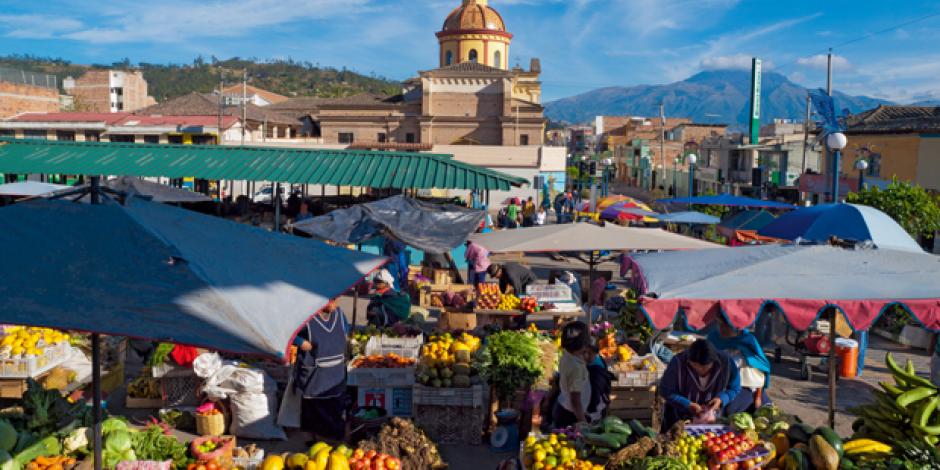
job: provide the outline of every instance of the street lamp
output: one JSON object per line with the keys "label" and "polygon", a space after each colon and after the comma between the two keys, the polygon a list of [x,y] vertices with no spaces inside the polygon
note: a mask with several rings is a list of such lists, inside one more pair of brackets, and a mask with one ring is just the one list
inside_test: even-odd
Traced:
{"label": "street lamp", "polygon": [[602,163],[604,166],[603,175],[604,173],[603,188],[602,194],[605,198],[608,194],[608,188],[610,176],[610,168],[613,164],[613,160],[610,157],[602,159]]}
{"label": "street lamp", "polygon": [[858,191],[861,192],[864,188],[864,172],[868,169],[869,165],[867,160],[863,159],[859,159],[855,164],[855,168],[859,173],[859,180]]}
{"label": "street lamp", "polygon": [[673,177],[673,182],[672,187],[673,197],[678,197],[677,184],[677,172],[680,162],[680,158],[676,156],[674,160]]}
{"label": "street lamp", "polygon": [[688,155],[689,169],[690,170],[689,177],[689,196],[690,198],[694,197],[694,179],[695,167],[697,160],[697,155],[693,153]]}
{"label": "street lamp", "polygon": [[826,142],[829,149],[832,150],[833,160],[831,169],[832,173],[832,183],[831,183],[833,202],[838,204],[839,198],[839,178],[840,168],[841,150],[845,148],[847,144],[847,139],[844,134],[837,132],[828,135]]}

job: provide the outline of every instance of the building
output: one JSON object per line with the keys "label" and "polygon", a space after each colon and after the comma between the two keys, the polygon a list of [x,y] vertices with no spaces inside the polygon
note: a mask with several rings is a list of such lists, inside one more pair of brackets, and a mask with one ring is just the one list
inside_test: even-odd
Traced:
{"label": "building", "polygon": [[[940,192],[940,107],[906,106],[881,106],[849,117],[846,122],[847,147],[842,151],[841,168],[840,198],[857,188],[859,171],[855,169],[856,161],[865,160],[868,165],[864,175],[864,184],[883,186],[895,178],[917,184],[931,191]],[[827,175],[818,175],[819,183],[803,189],[816,195],[827,194],[831,172],[823,171]]]}
{"label": "building", "polygon": [[58,91],[56,77],[52,75],[35,73],[12,69],[0,68],[0,119],[8,118],[22,113],[35,112],[55,112],[60,110],[61,102]]}
{"label": "building", "polygon": [[232,106],[240,106],[243,101],[247,98],[247,102],[257,106],[266,106],[287,101],[288,97],[249,85],[236,84],[223,89],[222,92],[225,104]]}
{"label": "building", "polygon": [[85,112],[132,112],[156,103],[155,99],[148,95],[148,86],[141,71],[99,70],[89,70],[77,79],[68,76],[63,82],[63,87],[66,93],[74,98],[74,107],[76,111]]}

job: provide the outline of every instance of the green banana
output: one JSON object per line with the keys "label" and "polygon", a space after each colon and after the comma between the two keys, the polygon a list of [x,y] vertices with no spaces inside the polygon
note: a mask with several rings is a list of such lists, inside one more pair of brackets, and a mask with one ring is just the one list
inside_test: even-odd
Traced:
{"label": "green banana", "polygon": [[912,375],[916,374],[916,370],[915,370],[913,361],[911,359],[907,359],[906,364],[906,373],[910,375]]}
{"label": "green banana", "polygon": [[874,390],[873,393],[877,403],[886,412],[898,413],[902,414],[906,412],[903,408],[899,407],[896,402],[897,397],[892,397],[886,393],[879,390]]}
{"label": "green banana", "polygon": [[934,396],[924,401],[926,402],[923,405],[919,406],[912,416],[912,422],[922,427],[928,426],[928,421],[940,402],[940,397]]}
{"label": "green banana", "polygon": [[880,421],[874,420],[866,421],[866,425],[875,431],[891,436],[892,440],[896,439],[900,440],[904,438],[904,436],[900,431],[900,430]]}
{"label": "green banana", "polygon": [[879,384],[886,393],[892,397],[892,399],[903,393],[903,390],[889,383],[885,382],[879,382]]}
{"label": "green banana", "polygon": [[923,433],[930,436],[936,436],[940,435],[940,426],[920,426],[914,422],[913,427],[914,429]]}
{"label": "green banana", "polygon": [[901,369],[895,361],[891,353],[889,351],[886,355],[886,365],[895,377],[896,381],[899,379],[906,384],[909,384],[913,387],[927,387],[936,390],[938,387],[928,380],[919,376],[915,373],[913,374]]}
{"label": "green banana", "polygon": [[934,396],[938,392],[936,388],[920,387],[906,392],[899,396],[896,400],[898,406],[906,410],[908,406],[921,400]]}

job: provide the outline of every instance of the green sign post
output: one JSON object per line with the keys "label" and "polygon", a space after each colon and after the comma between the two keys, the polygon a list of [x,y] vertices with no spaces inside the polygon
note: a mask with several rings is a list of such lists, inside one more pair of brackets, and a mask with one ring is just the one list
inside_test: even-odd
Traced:
{"label": "green sign post", "polygon": [[750,117],[750,144],[754,145],[758,144],[760,122],[761,106],[761,60],[757,58],[752,58],[751,94]]}

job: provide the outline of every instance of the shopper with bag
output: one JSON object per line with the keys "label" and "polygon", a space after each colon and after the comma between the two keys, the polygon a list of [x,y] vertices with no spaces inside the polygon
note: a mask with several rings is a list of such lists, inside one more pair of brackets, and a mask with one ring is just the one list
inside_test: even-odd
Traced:
{"label": "shopper with bag", "polygon": [[314,434],[316,438],[335,440],[343,440],[345,433],[345,412],[347,405],[346,382],[346,340],[349,328],[348,322],[342,310],[331,300],[322,310],[315,315],[299,333],[294,343],[298,350],[297,358],[292,379],[292,385],[296,393],[302,396],[301,428]]}

